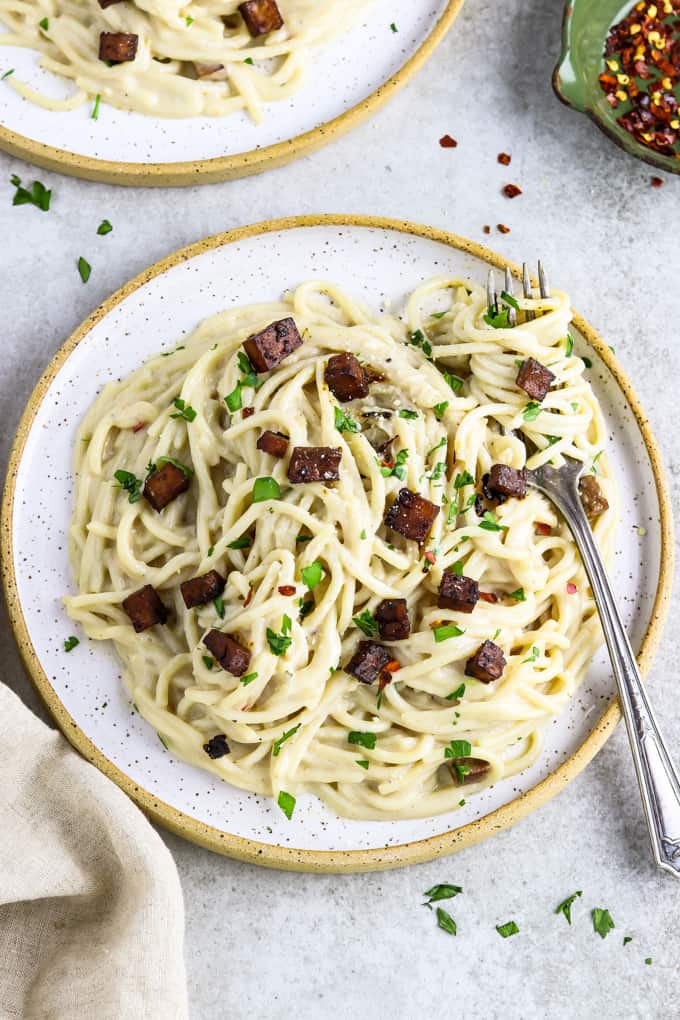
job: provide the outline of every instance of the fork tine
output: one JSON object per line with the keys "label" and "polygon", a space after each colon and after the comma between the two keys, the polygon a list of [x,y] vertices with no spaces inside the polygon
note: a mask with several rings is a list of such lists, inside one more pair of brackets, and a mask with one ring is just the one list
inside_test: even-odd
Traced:
{"label": "fork tine", "polygon": [[549,298],[549,288],[547,276],[541,261],[539,259],[538,264],[538,273],[541,298]]}
{"label": "fork tine", "polygon": [[[513,296],[514,288],[512,276],[508,267],[505,268],[504,290],[508,295]],[[514,327],[517,323],[517,316],[516,309],[511,306],[508,311],[508,320],[510,325]]]}
{"label": "fork tine", "polygon": [[[525,298],[531,298],[533,294],[526,261],[523,265],[523,276],[522,280],[523,284],[523,292]],[[532,321],[535,317],[535,312],[527,310],[525,313],[527,321]]]}
{"label": "fork tine", "polygon": [[497,294],[495,276],[494,270],[490,268],[487,279],[487,303],[489,308],[492,309],[497,310]]}

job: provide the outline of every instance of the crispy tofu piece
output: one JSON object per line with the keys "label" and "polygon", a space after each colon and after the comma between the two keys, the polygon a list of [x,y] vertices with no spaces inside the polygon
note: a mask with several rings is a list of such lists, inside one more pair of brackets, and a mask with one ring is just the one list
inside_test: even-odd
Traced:
{"label": "crispy tofu piece", "polygon": [[288,317],[281,320],[277,320],[258,333],[251,335],[243,344],[244,349],[255,372],[262,373],[277,367],[282,361],[302,345],[302,339],[292,317]]}
{"label": "crispy tofu piece", "polygon": [[204,575],[195,577],[184,582],[180,586],[181,594],[187,609],[208,603],[223,593],[226,583],[225,578],[214,569]]}
{"label": "crispy tofu piece", "polygon": [[135,60],[138,44],[138,35],[130,33],[116,32],[100,32],[99,59],[103,61],[108,61],[116,64]]}
{"label": "crispy tofu piece", "polygon": [[468,614],[473,611],[480,597],[478,582],[472,578],[456,575],[451,572],[444,572],[439,588],[438,607],[444,608]]}
{"label": "crispy tofu piece", "polygon": [[240,644],[229,635],[217,630],[213,629],[204,637],[203,642],[215,659],[225,671],[239,677],[246,673],[251,660],[251,652]]}
{"label": "crispy tofu piece", "polygon": [[361,683],[371,684],[376,680],[380,673],[392,659],[390,651],[380,644],[369,640],[360,642],[352,658],[344,670],[356,677]]}
{"label": "crispy tofu piece", "polygon": [[189,474],[183,471],[170,461],[164,463],[146,479],[143,491],[144,497],[158,513],[178,496],[188,490],[191,479]]}
{"label": "crispy tofu piece", "polygon": [[386,526],[398,532],[408,539],[416,541],[420,544],[424,543],[441,508],[418,494],[406,488],[402,488],[399,492],[397,498],[386,513],[384,520]]}
{"label": "crispy tofu piece", "polygon": [[326,482],[339,480],[339,467],[343,451],[339,448],[321,447],[295,447],[292,452],[287,474],[289,480],[293,483]]}
{"label": "crispy tofu piece", "polygon": [[153,586],[148,584],[123,599],[122,608],[129,617],[136,633],[140,633],[157,624],[166,624],[168,616],[168,611]]}
{"label": "crispy tofu piece", "polygon": [[410,636],[411,626],[407,606],[407,600],[403,598],[389,598],[383,600],[378,606],[375,613],[375,618],[378,624],[379,633],[381,640],[388,641],[404,640]]}
{"label": "crispy tofu piece", "polygon": [[283,26],[284,22],[281,13],[275,0],[247,0],[239,4],[238,9],[242,16],[251,37],[257,37],[279,29]]}
{"label": "crispy tofu piece", "polygon": [[467,660],[465,671],[465,675],[476,679],[483,683],[490,683],[500,678],[506,665],[506,661],[502,649],[492,641],[485,640],[472,657]]}

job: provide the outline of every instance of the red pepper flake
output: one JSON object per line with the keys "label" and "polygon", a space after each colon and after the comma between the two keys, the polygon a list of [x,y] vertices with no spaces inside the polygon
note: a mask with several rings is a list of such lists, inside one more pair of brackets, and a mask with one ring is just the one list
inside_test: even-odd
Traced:
{"label": "red pepper flake", "polygon": [[510,165],[511,161],[512,155],[502,152],[498,154],[497,160],[499,164],[506,166]]}
{"label": "red pepper flake", "polygon": [[643,0],[634,5],[629,14],[610,29],[604,48],[604,69],[598,79],[606,100],[612,108],[623,107],[617,123],[641,144],[662,154],[680,158],[680,111],[677,92],[680,81],[680,5],[677,0]]}
{"label": "red pepper flake", "polygon": [[251,406],[242,408],[242,418],[248,418],[254,414],[255,410],[254,406]]}
{"label": "red pepper flake", "polygon": [[501,223],[500,222],[497,226],[498,231],[503,234],[506,234],[510,232],[510,228],[507,226]]}
{"label": "red pepper flake", "polygon": [[293,596],[296,592],[296,587],[292,585],[284,585],[277,588],[278,592],[283,596]]}
{"label": "red pepper flake", "polygon": [[480,590],[479,594],[480,600],[489,603],[494,604],[498,602],[498,597],[495,593],[487,592],[481,592]]}
{"label": "red pepper flake", "polygon": [[484,225],[483,230],[484,233],[486,234],[490,234],[491,230],[491,229],[490,225]]}
{"label": "red pepper flake", "polygon": [[250,603],[252,599],[254,593],[254,589],[251,584],[248,594],[245,599],[243,604],[243,608],[246,608]]}
{"label": "red pepper flake", "polygon": [[138,421],[132,428],[133,433],[137,433],[147,426],[145,421]]}
{"label": "red pepper flake", "polygon": [[383,670],[380,674],[379,680],[378,687],[379,692],[381,692],[392,682],[393,678],[390,673]]}
{"label": "red pepper flake", "polygon": [[503,193],[506,197],[511,199],[516,197],[522,194],[522,190],[517,185],[513,184],[507,184],[502,189]]}
{"label": "red pepper flake", "polygon": [[431,564],[434,565],[436,561],[435,553],[431,550],[427,550],[424,554],[424,559]]}
{"label": "red pepper flake", "polygon": [[455,148],[458,144],[456,140],[449,134],[445,134],[439,141],[439,145],[443,148]]}
{"label": "red pepper flake", "polygon": [[537,534],[544,536],[548,536],[552,534],[552,528],[549,524],[541,522],[537,522],[535,526],[535,530]]}
{"label": "red pepper flake", "polygon": [[663,179],[657,176],[653,176],[651,179],[651,186],[655,188],[659,188],[663,186],[664,182]]}
{"label": "red pepper flake", "polygon": [[399,670],[401,666],[400,662],[396,659],[392,659],[387,663],[383,669],[383,671],[389,674],[393,673]]}
{"label": "red pepper flake", "polygon": [[571,595],[576,594],[578,590],[576,585],[572,582],[568,582],[566,586],[567,593]]}

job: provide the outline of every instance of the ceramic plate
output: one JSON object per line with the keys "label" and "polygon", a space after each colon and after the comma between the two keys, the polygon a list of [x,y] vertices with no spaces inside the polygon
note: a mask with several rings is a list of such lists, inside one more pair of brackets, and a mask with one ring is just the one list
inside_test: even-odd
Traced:
{"label": "ceramic plate", "polygon": [[[74,487],[70,469],[76,425],[106,381],[126,375],[163,346],[170,349],[202,319],[232,305],[279,298],[283,291],[313,277],[332,280],[371,304],[399,308],[405,295],[434,273],[461,273],[483,282],[489,265],[506,265],[498,255],[453,235],[410,224],[365,218],[313,217],[270,222],[216,236],[170,256],[125,286],[91,316],[57,353],[34,392],[21,423],[11,459],[3,509],[4,579],[12,623],[28,670],[56,720],[71,742],[163,825],[211,849],[259,863],[288,868],[334,871],[388,867],[427,859],[474,842],[518,819],[556,792],[592,758],[619,718],[606,654],[597,654],[581,689],[566,712],[548,727],[543,754],[529,770],[492,786],[455,812],[424,820],[369,822],[339,819],[312,796],[300,798],[292,821],[287,821],[273,800],[235,789],[211,775],[178,760],[164,749],[152,728],[135,713],[125,693],[114,654],[106,644],[84,640],[74,652],[65,655],[62,642],[75,629],[62,608],[60,595],[73,589],[67,559],[67,534]],[[612,462],[623,491],[635,497],[624,501],[613,574],[614,587],[643,669],[648,664],[659,635],[669,593],[672,551],[668,497],[656,445],[635,397],[613,354],[582,319],[575,317],[576,351],[593,360],[589,375],[608,421]]]}
{"label": "ceramic plate", "polygon": [[[289,100],[269,105],[264,123],[256,126],[244,112],[223,118],[154,118],[102,105],[98,120],[90,118],[90,104],[70,112],[49,112],[20,97],[6,82],[0,83],[0,148],[40,166],[89,179],[128,185],[175,185],[205,183],[247,175],[282,164],[310,152],[350,129],[380,106],[414,74],[444,36],[463,4],[463,0],[374,0],[363,19],[350,31],[319,51],[303,89]],[[1,47],[2,69],[14,67],[16,75],[53,95],[64,95],[68,87],[58,77],[37,67],[37,53],[26,49]]]}

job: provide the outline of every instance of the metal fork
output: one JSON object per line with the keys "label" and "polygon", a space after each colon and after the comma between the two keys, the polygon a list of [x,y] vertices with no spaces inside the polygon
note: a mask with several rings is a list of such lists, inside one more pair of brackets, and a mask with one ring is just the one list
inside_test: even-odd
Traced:
{"label": "metal fork", "polygon": [[[564,467],[555,468],[547,464],[526,472],[528,484],[546,496],[558,509],[573,535],[589,580],[607,644],[631,747],[656,866],[680,877],[680,777],[671,759],[651,706],[599,552],[579,496],[578,484],[584,466],[573,458],[565,457]],[[490,307],[498,307],[494,273],[491,269],[487,288]],[[540,297],[550,296],[547,278],[540,261],[538,267]],[[525,298],[533,295],[526,263],[523,272],[523,289]],[[512,297],[512,276],[506,268],[503,290]],[[511,308],[507,319],[514,325],[517,321],[515,308]],[[532,311],[526,318],[530,321],[536,316]]]}

